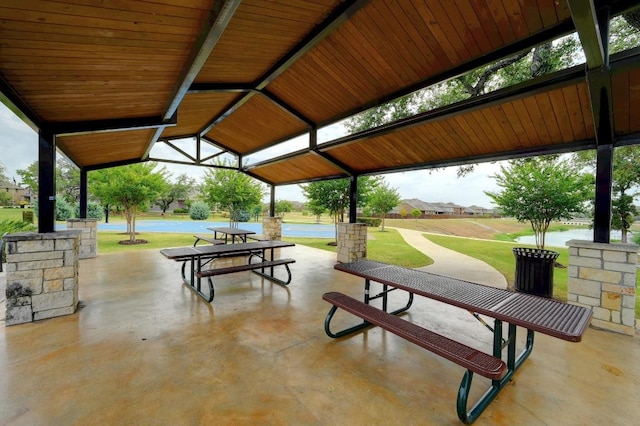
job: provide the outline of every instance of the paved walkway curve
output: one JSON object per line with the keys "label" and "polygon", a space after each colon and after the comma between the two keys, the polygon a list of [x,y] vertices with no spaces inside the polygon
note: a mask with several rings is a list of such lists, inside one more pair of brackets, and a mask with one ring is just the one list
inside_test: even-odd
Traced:
{"label": "paved walkway curve", "polygon": [[400,228],[389,228],[397,230],[407,243],[428,256],[433,259],[434,263],[428,266],[418,269],[442,275],[501,288],[507,288],[507,282],[504,276],[494,268],[484,262],[474,258],[443,247],[436,244],[423,237],[424,232]]}

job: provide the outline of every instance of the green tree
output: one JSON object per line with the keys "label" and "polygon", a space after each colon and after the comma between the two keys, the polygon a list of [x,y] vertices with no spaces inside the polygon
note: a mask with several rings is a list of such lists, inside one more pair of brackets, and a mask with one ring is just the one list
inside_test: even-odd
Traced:
{"label": "green tree", "polygon": [[[4,164],[0,161],[0,185],[8,185],[10,182],[8,177],[6,174],[6,168]],[[0,191],[0,205],[6,205],[10,203],[11,199],[11,197],[8,192],[4,191]]]}
{"label": "green tree", "polygon": [[287,200],[277,200],[275,203],[275,212],[278,216],[283,217],[285,213],[290,212],[293,210],[293,203]]}
{"label": "green tree", "polygon": [[381,216],[382,220],[381,225],[381,231],[384,232],[385,220],[386,214],[400,203],[400,196],[398,190],[389,186],[385,181],[381,181],[379,185],[372,191],[369,200],[369,205],[373,213]]}
{"label": "green tree", "polygon": [[19,169],[15,172],[20,176],[22,184],[26,186],[31,188],[32,192],[36,194],[38,193],[38,177],[39,175],[38,162],[36,161],[31,164],[25,169]]}
{"label": "green tree", "polygon": [[57,197],[64,199],[69,204],[74,205],[79,202],[80,192],[80,169],[62,156],[56,163],[56,191]]}
{"label": "green tree", "polygon": [[0,184],[10,183],[9,182],[9,178],[6,173],[6,167],[0,160]]}
{"label": "green tree", "polygon": [[204,179],[204,184],[202,188],[203,193],[203,197],[210,205],[219,207],[228,211],[231,223],[237,222],[245,214],[250,216],[255,206],[260,205],[265,189],[261,183],[247,175],[229,167],[228,162],[222,160],[215,169],[207,169]]}
{"label": "green tree", "polygon": [[[330,212],[334,219],[334,223],[337,229],[337,222],[344,222],[344,213],[349,208],[350,200],[350,179],[333,179],[322,181],[312,182],[305,185],[300,185],[304,195],[308,200],[310,204],[326,210]],[[370,193],[378,184],[380,178],[367,176],[362,176],[358,178],[357,185],[358,189],[357,200],[358,208],[367,204]]]}
{"label": "green tree", "polygon": [[320,221],[321,215],[325,213],[327,209],[324,205],[313,203],[315,202],[311,202],[307,203],[307,208],[315,217],[316,215],[316,223],[320,223]]}
{"label": "green tree", "polygon": [[514,217],[521,222],[529,221],[535,234],[536,246],[540,249],[544,249],[546,233],[550,224],[554,220],[570,217],[574,213],[585,211],[586,202],[593,197],[593,178],[590,174],[580,173],[573,163],[554,155],[514,160],[509,161],[508,167],[500,166],[500,172],[492,176],[496,181],[501,190],[497,192],[485,192],[496,204],[505,215]]}
{"label": "green tree", "polygon": [[422,212],[418,209],[414,209],[411,211],[411,215],[415,218],[417,224],[417,220],[422,214]]}
{"label": "green tree", "polygon": [[147,209],[156,199],[166,183],[166,170],[162,168],[156,172],[157,163],[148,162],[94,171],[89,174],[92,192],[101,200],[103,205],[116,205],[123,208],[127,221],[127,231],[129,235],[129,243],[136,244],[136,218],[137,214]]}
{"label": "green tree", "polygon": [[[61,157],[57,159],[55,171],[56,181],[56,195],[58,199],[62,199],[67,203],[71,205],[77,204],[80,196],[80,169],[64,157]],[[22,185],[30,187],[34,193],[38,193],[39,183],[39,164],[37,160],[24,169],[16,170],[21,179]]]}
{"label": "green tree", "polygon": [[179,175],[175,182],[167,182],[165,186],[161,192],[156,204],[161,208],[163,216],[171,204],[175,201],[188,199],[189,195],[195,187],[195,179],[191,178],[184,172],[183,174]]}
{"label": "green tree", "polygon": [[[613,159],[612,206],[612,212],[611,225],[612,229],[620,230],[622,235],[622,242],[628,242],[628,232],[634,221],[634,216],[638,213],[634,204],[634,197],[639,194],[638,190],[640,187],[640,145],[615,148]],[[577,164],[585,166],[593,173],[595,173],[596,165],[596,152],[592,150],[577,153],[573,155],[573,161]]]}

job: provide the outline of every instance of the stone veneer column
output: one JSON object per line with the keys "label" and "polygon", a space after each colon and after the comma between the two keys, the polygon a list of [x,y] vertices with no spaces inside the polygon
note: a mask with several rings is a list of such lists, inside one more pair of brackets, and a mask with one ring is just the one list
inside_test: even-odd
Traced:
{"label": "stone veneer column", "polygon": [[97,257],[97,219],[87,218],[81,218],[77,219],[67,219],[67,230],[77,229],[82,231],[80,240],[79,257],[80,259],[93,258]]}
{"label": "stone veneer column", "polygon": [[18,233],[7,235],[3,238],[7,244],[6,303],[6,325],[13,325],[70,314],[76,311],[78,300],[78,287],[79,245],[81,230],[68,230],[54,233]]}
{"label": "stone veneer column", "polygon": [[366,258],[367,240],[367,226],[363,223],[338,223],[337,232],[337,262],[347,263]]}
{"label": "stone veneer column", "polygon": [[265,239],[270,240],[280,240],[282,236],[281,225],[282,221],[282,217],[263,217],[263,234]]}
{"label": "stone veneer column", "polygon": [[567,300],[571,303],[591,308],[593,312],[591,325],[598,328],[633,336],[635,332],[636,275],[637,271],[638,245],[617,243],[609,244],[576,240],[572,240],[565,243],[569,248],[568,291]]}

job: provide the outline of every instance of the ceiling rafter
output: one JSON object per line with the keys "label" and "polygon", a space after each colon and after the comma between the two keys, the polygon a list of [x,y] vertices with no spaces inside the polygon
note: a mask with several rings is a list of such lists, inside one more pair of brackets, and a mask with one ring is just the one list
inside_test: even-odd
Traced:
{"label": "ceiling rafter", "polygon": [[200,132],[201,136],[207,134],[212,128],[254,96],[258,92],[264,89],[273,80],[283,73],[299,59],[312,49],[359,10],[367,4],[371,0],[355,0],[357,1],[345,2],[321,23],[314,28],[311,33],[293,48],[277,63],[260,78],[253,86],[254,91],[247,93],[241,98],[227,109],[207,123]]}
{"label": "ceiling rafter", "polygon": [[574,83],[584,82],[585,78],[584,66],[578,66],[564,70],[523,83],[495,91],[481,96],[475,97],[447,106],[419,114],[368,130],[356,133],[325,143],[317,148],[321,151],[326,151],[337,146],[343,146],[364,139],[378,137],[399,130],[423,124],[430,121],[446,118],[464,112],[468,112],[528,96],[555,88]]}
{"label": "ceiling rafter", "polygon": [[177,112],[167,120],[160,116],[117,119],[110,119],[89,121],[73,122],[52,122],[46,123],[45,127],[58,136],[112,132],[153,128],[175,126],[177,123]]}
{"label": "ceiling rafter", "polygon": [[[188,92],[189,88],[206,62],[211,52],[217,44],[240,4],[240,0],[222,0],[214,2],[212,7],[205,22],[205,26],[200,32],[186,65],[177,81],[169,102],[165,109],[164,118],[167,119],[174,115],[183,99]],[[151,139],[148,143],[143,156],[143,159],[149,156],[150,151],[153,145],[162,134],[164,127],[159,127]]]}

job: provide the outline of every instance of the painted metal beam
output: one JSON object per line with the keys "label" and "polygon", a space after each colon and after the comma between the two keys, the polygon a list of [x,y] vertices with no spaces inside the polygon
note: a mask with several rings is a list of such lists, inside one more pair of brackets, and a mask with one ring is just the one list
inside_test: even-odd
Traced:
{"label": "painted metal beam", "polygon": [[424,124],[430,121],[448,118],[456,115],[490,107],[496,105],[546,92],[555,88],[563,87],[573,84],[583,83],[585,79],[585,71],[583,65],[575,67],[540,77],[536,79],[489,93],[485,95],[475,97],[447,106],[419,114],[368,130],[348,135],[320,145],[318,149],[322,151],[326,151],[333,147],[346,145],[364,139],[376,137]]}
{"label": "painted metal beam", "polygon": [[49,233],[55,231],[56,192],[55,183],[55,159],[56,155],[55,136],[53,133],[40,130],[38,134],[38,233]]}
{"label": "painted metal beam", "polygon": [[112,119],[72,122],[48,122],[43,125],[46,129],[58,136],[76,135],[109,132],[113,132],[146,129],[173,126],[177,125],[177,113],[167,120],[159,116],[118,119]]}
{"label": "painted metal beam", "polygon": [[607,59],[608,44],[605,44],[600,32],[598,13],[593,0],[567,0],[575,26],[579,36],[585,56],[588,68],[597,68],[603,66],[608,62]]}
{"label": "painted metal beam", "polygon": [[[210,54],[217,44],[240,4],[241,0],[220,0],[214,2],[212,7],[205,21],[205,25],[200,32],[188,59],[184,68],[174,88],[168,104],[165,108],[164,119],[167,120],[176,113],[181,102],[200,71],[205,64]],[[143,158],[147,158],[153,145],[160,136],[162,132],[159,128],[146,147]]]}
{"label": "painted metal beam", "polygon": [[206,124],[200,132],[201,136],[207,134],[212,128],[254,96],[257,91],[261,91],[272,81],[282,74],[298,60],[312,49],[369,2],[369,0],[354,0],[356,1],[345,2],[339,7],[321,23],[314,28],[308,35],[295,46],[270,69],[261,77],[257,81],[253,86],[254,91],[249,92],[223,112]]}

